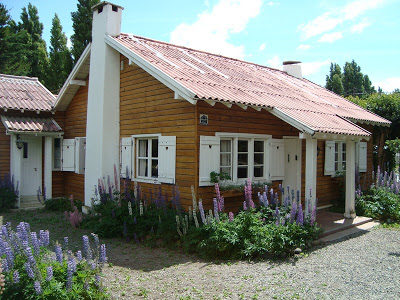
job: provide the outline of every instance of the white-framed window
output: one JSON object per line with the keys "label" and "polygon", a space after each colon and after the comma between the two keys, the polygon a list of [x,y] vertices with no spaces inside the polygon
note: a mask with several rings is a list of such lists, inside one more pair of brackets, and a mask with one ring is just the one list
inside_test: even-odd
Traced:
{"label": "white-framed window", "polygon": [[137,178],[158,178],[158,137],[151,137],[147,138],[137,138],[137,142],[136,147],[137,151],[136,156],[136,165],[137,167],[136,172]]}
{"label": "white-framed window", "polygon": [[62,139],[60,138],[54,138],[53,141],[53,170],[58,171],[62,169]]}
{"label": "white-framed window", "polygon": [[335,143],[335,147],[334,164],[335,172],[339,172],[347,170],[346,169],[346,144],[345,142],[337,141]]}
{"label": "white-framed window", "polygon": [[249,136],[227,137],[221,136],[219,151],[220,164],[219,168],[220,172],[230,176],[232,182],[240,182],[250,178],[253,180],[265,180],[266,176],[266,139],[258,138],[253,138]]}

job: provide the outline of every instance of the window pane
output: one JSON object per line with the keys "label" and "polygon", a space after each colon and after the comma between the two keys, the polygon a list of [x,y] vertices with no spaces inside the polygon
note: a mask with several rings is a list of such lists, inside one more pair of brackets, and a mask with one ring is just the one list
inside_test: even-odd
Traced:
{"label": "window pane", "polygon": [[139,156],[142,157],[147,157],[148,155],[148,140],[139,140]]}
{"label": "window pane", "polygon": [[264,152],[264,142],[262,141],[254,141],[254,152]]}
{"label": "window pane", "polygon": [[237,172],[238,179],[239,178],[247,178],[248,176],[247,177],[247,172],[248,168],[246,167],[238,167]]}
{"label": "window pane", "polygon": [[238,154],[238,165],[247,165],[248,163],[248,154]]}
{"label": "window pane", "polygon": [[152,142],[152,157],[158,157],[158,139],[153,139],[151,140]]}
{"label": "window pane", "polygon": [[257,166],[255,167],[254,168],[254,177],[263,177],[263,166]]}
{"label": "window pane", "polygon": [[148,177],[147,176],[147,164],[148,166],[147,162],[147,159],[139,159],[138,172],[138,176]]}
{"label": "window pane", "polygon": [[154,177],[158,177],[158,161],[157,159],[153,159],[152,162],[151,176]]}
{"label": "window pane", "polygon": [[244,140],[239,140],[238,143],[238,152],[248,152],[248,141]]}
{"label": "window pane", "polygon": [[264,163],[264,154],[262,153],[258,153],[254,154],[254,164],[257,165],[263,165]]}
{"label": "window pane", "polygon": [[221,167],[220,169],[220,173],[223,174],[229,175],[230,177],[232,176],[231,173],[231,167]]}
{"label": "window pane", "polygon": [[53,168],[56,169],[60,169],[61,167],[61,139],[59,138],[55,138],[54,141],[54,153]]}
{"label": "window pane", "polygon": [[220,148],[220,152],[231,152],[231,140],[221,140]]}
{"label": "window pane", "polygon": [[231,155],[230,153],[226,153],[224,154],[220,154],[220,165],[223,166],[231,166]]}

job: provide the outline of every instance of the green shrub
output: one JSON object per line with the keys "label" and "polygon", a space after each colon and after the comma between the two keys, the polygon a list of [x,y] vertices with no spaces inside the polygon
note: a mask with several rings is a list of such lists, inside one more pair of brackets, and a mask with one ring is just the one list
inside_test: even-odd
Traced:
{"label": "green shrub", "polygon": [[[58,211],[62,212],[71,210],[72,206],[71,200],[64,197],[60,197],[58,198],[52,198],[48,199],[44,202],[46,211],[47,210],[54,211]],[[80,212],[83,204],[82,201],[78,200],[73,200],[73,204],[77,207]]]}
{"label": "green shrub", "polygon": [[100,277],[102,268],[107,259],[105,245],[100,245],[97,236],[93,236],[95,242],[91,245],[88,236],[83,236],[83,252],[79,251],[75,254],[68,250],[68,241],[65,237],[63,247],[57,244],[53,245],[50,244],[49,232],[41,230],[39,236],[34,232],[30,232],[29,224],[22,222],[17,227],[17,232],[13,231],[9,225],[2,226],[0,236],[0,258],[5,279],[5,283],[2,299],[107,299],[108,296],[102,286]]}
{"label": "green shrub", "polygon": [[363,194],[356,199],[356,206],[357,214],[362,215],[376,219],[386,223],[400,223],[400,196],[391,191],[387,188],[383,187],[371,187],[368,191]]}

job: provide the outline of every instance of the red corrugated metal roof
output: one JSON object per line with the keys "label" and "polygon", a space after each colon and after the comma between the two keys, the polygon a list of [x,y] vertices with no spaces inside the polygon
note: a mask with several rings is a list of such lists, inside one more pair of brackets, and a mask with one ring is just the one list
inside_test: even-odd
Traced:
{"label": "red corrugated metal roof", "polygon": [[9,131],[32,132],[62,132],[61,128],[56,121],[52,118],[43,118],[25,117],[5,116],[1,116],[2,123],[4,124],[5,128]]}
{"label": "red corrugated metal roof", "polygon": [[37,78],[33,78],[21,76],[17,76],[0,74],[0,108],[5,109],[25,110],[42,111],[50,111],[55,101],[55,96],[40,83]]}
{"label": "red corrugated metal roof", "polygon": [[347,119],[369,122],[374,124],[389,125],[389,121],[360,107],[320,86],[305,79],[300,79],[289,75],[285,72],[256,64],[191,49],[127,34],[121,34],[113,39],[128,50],[133,52],[195,94],[195,98],[229,102],[249,105],[276,108],[315,131],[339,134],[369,135],[369,132],[364,130]]}

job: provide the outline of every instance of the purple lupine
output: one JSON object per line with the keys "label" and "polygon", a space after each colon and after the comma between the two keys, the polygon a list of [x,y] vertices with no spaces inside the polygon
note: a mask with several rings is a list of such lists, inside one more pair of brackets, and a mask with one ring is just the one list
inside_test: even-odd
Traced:
{"label": "purple lupine", "polygon": [[219,206],[220,212],[223,212],[224,210],[224,197],[222,196],[219,200]]}
{"label": "purple lupine", "polygon": [[53,277],[53,270],[52,266],[48,266],[47,269],[47,275],[46,279],[47,281],[51,281]]}
{"label": "purple lupine", "polygon": [[100,250],[99,261],[101,263],[105,263],[107,261],[106,252],[106,248],[105,244],[103,244],[100,246]]}
{"label": "purple lupine", "polygon": [[96,263],[94,261],[90,261],[89,264],[92,270],[95,270],[96,268]]}
{"label": "purple lupine", "polygon": [[20,280],[20,278],[18,270],[15,270],[13,273],[13,282],[16,284],[18,284]]}
{"label": "purple lupine", "polygon": [[10,270],[7,260],[4,260],[4,258],[1,262],[2,271],[5,272],[9,272]]}
{"label": "purple lupine", "polygon": [[316,206],[315,204],[314,206],[311,213],[310,222],[311,226],[313,226],[316,220],[316,209],[317,211]]}
{"label": "purple lupine", "polygon": [[32,269],[30,264],[27,261],[25,264],[25,269],[29,278],[33,279],[35,276],[35,275]]}
{"label": "purple lupine", "polygon": [[70,290],[72,287],[73,271],[73,265],[72,261],[68,261],[67,266],[67,280],[66,284],[67,290]]}
{"label": "purple lupine", "polygon": [[101,282],[101,280],[99,274],[96,274],[95,277],[95,283],[97,287],[99,287]]}
{"label": "purple lupine", "polygon": [[277,204],[275,211],[276,223],[277,227],[280,223],[280,214],[279,209]]}
{"label": "purple lupine", "polygon": [[68,237],[64,237],[64,249],[68,249]]}
{"label": "purple lupine", "polygon": [[39,242],[41,246],[47,246],[45,247],[49,246],[49,232],[48,230],[44,231],[46,230],[40,230],[39,234],[39,238],[40,238]]}
{"label": "purple lupine", "polygon": [[299,225],[303,225],[304,221],[304,218],[302,206],[301,201],[298,205],[298,209],[296,223]]}
{"label": "purple lupine", "polygon": [[6,226],[4,224],[1,229],[2,233],[3,236],[7,238],[9,237],[8,231]]}
{"label": "purple lupine", "polygon": [[36,255],[39,255],[40,251],[40,247],[36,232],[31,232],[31,242]]}
{"label": "purple lupine", "polygon": [[217,222],[219,222],[219,218],[218,207],[217,199],[215,198],[213,198],[214,212],[214,216]]}
{"label": "purple lupine", "polygon": [[88,260],[92,259],[92,255],[90,247],[89,240],[88,236],[84,235],[83,234],[82,240],[83,238],[83,252],[86,259],[87,260]]}
{"label": "purple lupine", "polygon": [[206,221],[205,214],[202,202],[203,201],[199,201],[198,206],[200,213],[201,219],[204,225],[205,224],[207,223]]}
{"label": "purple lupine", "polygon": [[82,253],[79,249],[79,252],[78,250],[76,256],[79,262],[82,261]]}
{"label": "purple lupine", "polygon": [[59,261],[60,265],[63,261],[63,256],[62,249],[60,245],[56,245],[55,248],[56,259],[58,263]]}
{"label": "purple lupine", "polygon": [[5,243],[2,237],[0,235],[0,255],[1,257],[4,253],[5,255]]}
{"label": "purple lupine", "polygon": [[6,247],[5,251],[6,253],[6,257],[7,263],[9,268],[13,268],[14,264],[14,254],[11,248],[12,247]]}
{"label": "purple lupine", "polygon": [[274,191],[272,187],[270,190],[270,195],[271,205],[275,205]]}
{"label": "purple lupine", "polygon": [[36,264],[36,261],[33,255],[32,250],[30,247],[27,247],[25,250],[25,252],[27,256],[28,261],[33,268],[35,268]]}
{"label": "purple lupine", "polygon": [[231,223],[234,219],[234,215],[233,212],[229,212],[228,217],[228,218]]}
{"label": "purple lupine", "polygon": [[72,269],[72,272],[75,273],[76,271],[76,262],[73,256],[71,250],[69,253],[68,262],[70,265]]}
{"label": "purple lupine", "polygon": [[255,207],[255,205],[252,199],[250,197],[249,204],[250,208],[254,209]]}
{"label": "purple lupine", "polygon": [[35,281],[34,284],[34,288],[36,292],[36,294],[40,295],[42,292],[41,286],[39,281]]}
{"label": "purple lupine", "polygon": [[286,219],[284,218],[282,218],[281,223],[282,226],[284,226],[286,222]]}
{"label": "purple lupine", "polygon": [[297,209],[297,204],[294,200],[291,206],[290,217],[290,222],[293,223],[296,217]]}
{"label": "purple lupine", "polygon": [[247,209],[247,205],[245,200],[243,203],[243,210],[246,211]]}

